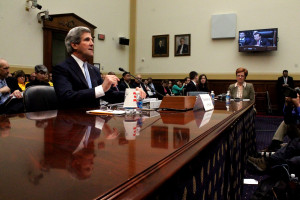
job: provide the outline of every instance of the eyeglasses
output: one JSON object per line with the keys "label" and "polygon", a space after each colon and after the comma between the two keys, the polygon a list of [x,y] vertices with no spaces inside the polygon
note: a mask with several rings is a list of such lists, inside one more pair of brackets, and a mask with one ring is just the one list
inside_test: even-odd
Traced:
{"label": "eyeglasses", "polygon": [[242,78],[246,76],[242,75],[235,75],[238,77],[242,77]]}

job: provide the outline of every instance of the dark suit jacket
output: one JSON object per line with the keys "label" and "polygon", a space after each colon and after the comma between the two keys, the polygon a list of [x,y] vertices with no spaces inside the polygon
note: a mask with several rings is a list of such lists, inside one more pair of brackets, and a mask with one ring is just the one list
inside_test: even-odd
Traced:
{"label": "dark suit jacket", "polygon": [[239,40],[240,47],[241,46],[248,45],[252,42],[250,38],[246,38],[246,36],[244,40]]}
{"label": "dark suit jacket", "polygon": [[157,45],[155,49],[155,54],[166,54],[167,53],[166,48],[165,46],[161,46]]}
{"label": "dark suit jacket", "polygon": [[[260,45],[261,46],[270,46],[270,45],[269,41],[265,38],[261,38]],[[256,45],[257,43],[257,41],[255,40],[253,40],[250,45]]]}
{"label": "dark suit jacket", "polygon": [[[88,108],[95,107],[99,107],[99,102],[100,98],[95,99],[95,87],[102,84],[103,82],[102,78],[101,78],[99,69],[98,69],[92,65],[88,64],[88,68],[92,84],[92,89],[89,88],[83,73],[74,58],[70,56],[63,62],[54,67],[53,68],[53,82],[54,86],[59,102],[61,108],[69,108],[84,107]],[[101,97],[101,98],[110,103],[116,103],[124,101],[124,92],[111,91],[111,89],[105,92],[105,96]]]}
{"label": "dark suit jacket", "polygon": [[[277,85],[278,88],[281,92],[282,86],[284,84],[284,80],[283,76],[282,76],[278,78]],[[293,77],[288,76],[287,83],[289,86],[289,87],[294,88],[294,84]]]}
{"label": "dark suit jacket", "polygon": [[13,77],[8,77],[5,79],[8,87],[10,88],[12,94],[15,90],[20,90],[18,91],[22,92],[22,89],[19,87],[17,79]]}
{"label": "dark suit jacket", "polygon": [[197,86],[195,86],[195,85],[191,80],[187,85],[185,90],[185,94],[187,94],[187,92],[194,91],[198,91],[199,90]]}
{"label": "dark suit jacket", "polygon": [[146,97],[149,97],[149,95],[144,84],[145,83],[141,83],[139,84],[135,82],[132,84],[132,88],[136,88],[137,87],[142,88],[145,93],[146,93]]}
{"label": "dark suit jacket", "polygon": [[163,97],[167,95],[167,94],[172,95],[168,93],[168,89],[166,87],[166,92],[163,86],[161,85],[160,85],[156,87],[156,91],[157,97],[159,100],[163,99]]}
{"label": "dark suit jacket", "polygon": [[[121,80],[119,84],[118,83],[118,87],[119,91],[125,91],[126,89],[127,88],[128,88],[127,84],[123,81],[125,80]],[[129,87],[129,88],[133,88],[132,84],[130,82]]]}
{"label": "dark suit jacket", "polygon": [[[189,53],[188,52],[189,49],[187,44],[183,44],[183,48],[182,53],[183,54]],[[177,52],[175,53],[180,54],[181,46],[180,44],[177,49]]]}

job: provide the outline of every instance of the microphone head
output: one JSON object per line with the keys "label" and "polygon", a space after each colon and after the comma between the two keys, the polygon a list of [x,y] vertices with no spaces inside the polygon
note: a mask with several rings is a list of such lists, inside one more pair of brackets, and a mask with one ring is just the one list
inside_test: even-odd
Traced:
{"label": "microphone head", "polygon": [[125,70],[124,69],[120,67],[119,70],[120,71],[125,72]]}

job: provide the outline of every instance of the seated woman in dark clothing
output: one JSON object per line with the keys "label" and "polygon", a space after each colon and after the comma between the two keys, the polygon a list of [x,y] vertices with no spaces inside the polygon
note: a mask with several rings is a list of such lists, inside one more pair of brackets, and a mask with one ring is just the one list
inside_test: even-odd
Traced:
{"label": "seated woman in dark clothing", "polygon": [[198,84],[199,91],[208,92],[209,92],[208,83],[207,76],[205,74],[201,74],[199,77],[199,86]]}
{"label": "seated woman in dark clothing", "polygon": [[47,68],[43,65],[36,65],[35,67],[36,79],[31,82],[27,84],[26,83],[26,88],[31,87],[29,86],[40,85],[50,86],[48,82],[48,78],[47,74],[48,72]]}
{"label": "seated woman in dark clothing", "polygon": [[161,85],[157,87],[156,91],[157,95],[157,97],[159,100],[163,99],[164,96],[171,96],[171,95],[167,89],[168,85],[168,81],[167,80],[163,80]]}
{"label": "seated woman in dark clothing", "polygon": [[20,88],[20,91],[24,91],[27,83],[29,82],[25,82],[25,74],[23,70],[19,70],[14,73],[14,77],[17,79],[19,88]]}

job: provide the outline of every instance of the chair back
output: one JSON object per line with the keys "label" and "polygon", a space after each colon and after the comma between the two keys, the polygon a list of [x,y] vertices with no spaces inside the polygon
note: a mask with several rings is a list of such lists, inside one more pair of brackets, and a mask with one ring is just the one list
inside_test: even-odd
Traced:
{"label": "chair back", "polygon": [[50,86],[39,85],[35,86],[27,87],[23,94],[24,105],[25,107],[25,112],[31,112],[49,110],[53,110],[57,109],[58,105],[58,102],[56,94],[54,88]]}

